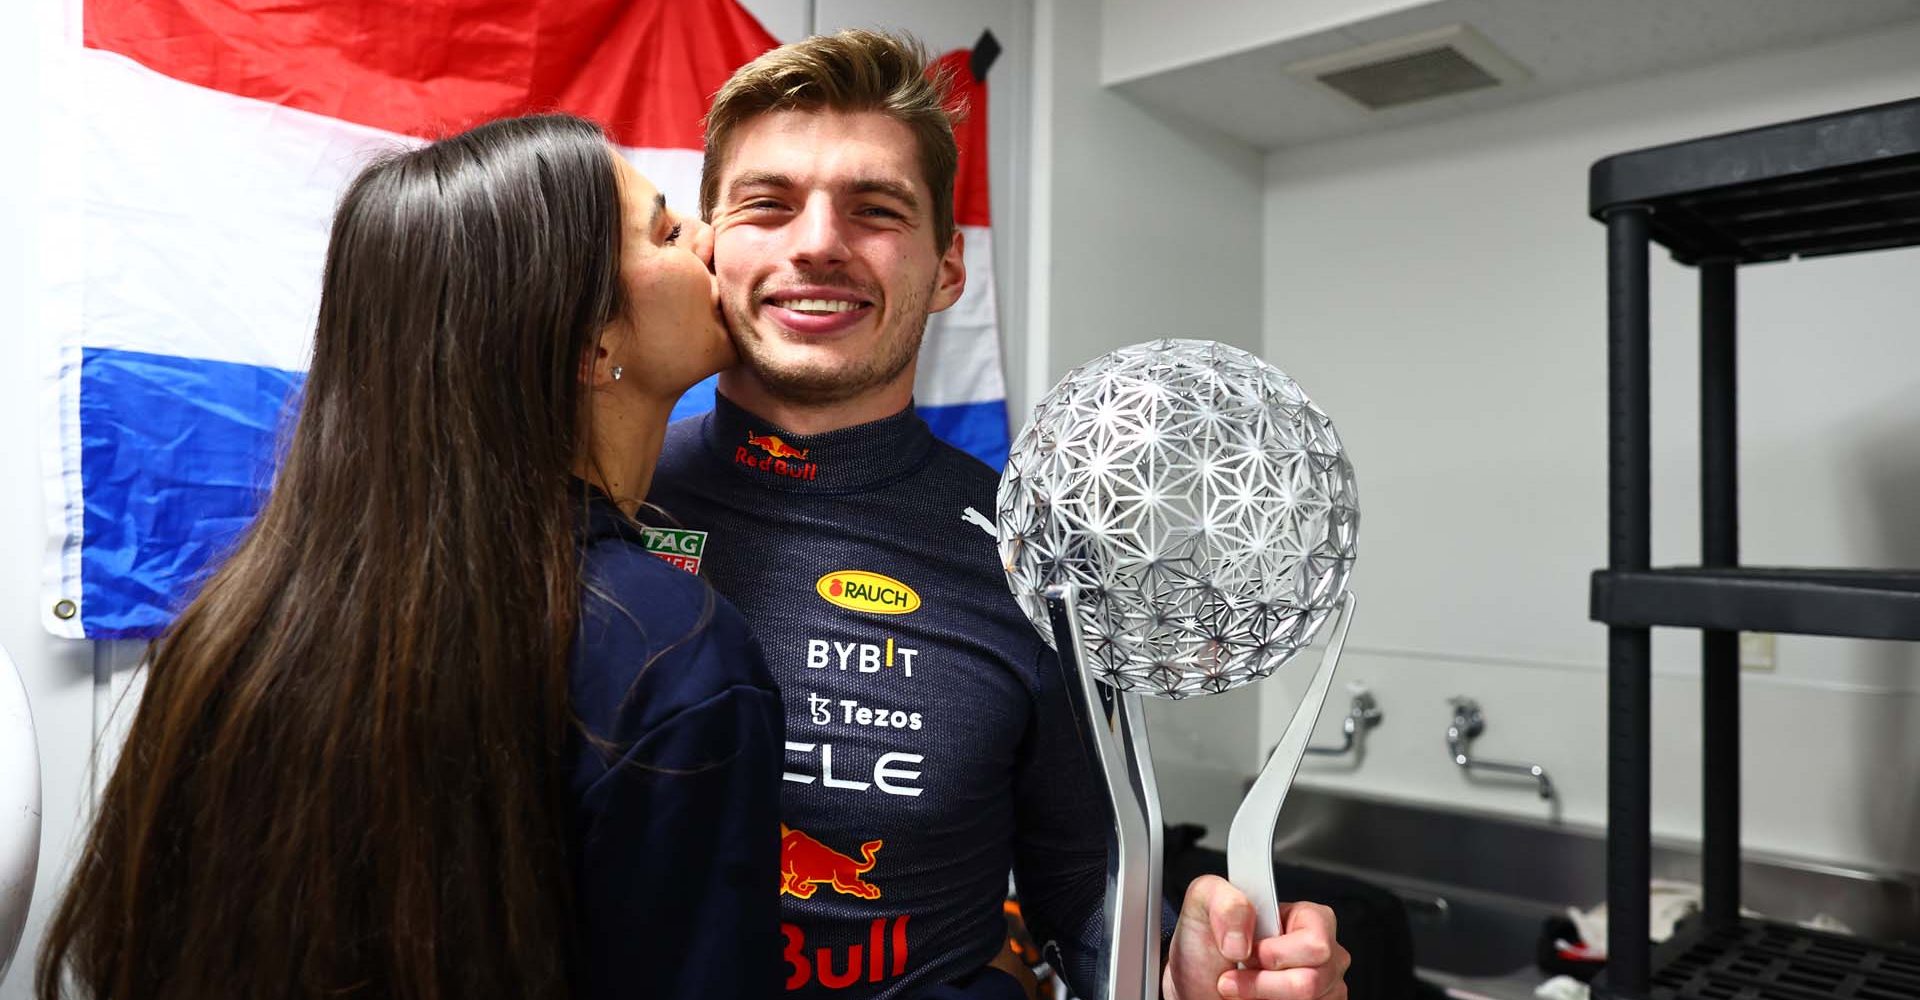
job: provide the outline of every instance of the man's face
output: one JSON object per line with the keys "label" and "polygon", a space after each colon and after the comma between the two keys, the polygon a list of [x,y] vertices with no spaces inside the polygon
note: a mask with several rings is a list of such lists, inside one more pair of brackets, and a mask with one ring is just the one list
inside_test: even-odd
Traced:
{"label": "man's face", "polygon": [[800,405],[831,404],[891,391],[910,394],[914,364],[928,315],[954,304],[965,284],[959,236],[946,247],[935,247],[930,192],[919,166],[913,134],[902,124],[878,114],[783,111],[748,120],[737,129],[721,175],[713,214],[715,263],[725,313],[750,375],[774,398]]}

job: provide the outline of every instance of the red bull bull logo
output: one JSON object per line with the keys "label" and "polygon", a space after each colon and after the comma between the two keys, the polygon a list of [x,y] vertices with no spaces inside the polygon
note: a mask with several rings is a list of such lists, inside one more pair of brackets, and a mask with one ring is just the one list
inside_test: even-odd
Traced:
{"label": "red bull bull logo", "polygon": [[[745,445],[737,447],[734,460],[737,464],[761,471],[808,481],[817,478],[818,463],[806,461],[810,449],[796,449],[784,442],[780,437],[770,434],[756,434],[749,430]],[[762,454],[756,454],[748,448],[758,449]]]}
{"label": "red bull bull logo", "polygon": [[781,893],[803,899],[812,897],[820,885],[827,885],[840,893],[869,900],[878,899],[882,894],[880,888],[860,877],[874,868],[876,853],[885,845],[882,840],[870,840],[861,845],[861,858],[856,858],[836,851],[803,832],[781,824]]}
{"label": "red bull bull logo", "polygon": [[772,457],[803,460],[807,458],[808,450],[792,448],[776,435],[755,435],[750,431],[746,443],[761,449]]}

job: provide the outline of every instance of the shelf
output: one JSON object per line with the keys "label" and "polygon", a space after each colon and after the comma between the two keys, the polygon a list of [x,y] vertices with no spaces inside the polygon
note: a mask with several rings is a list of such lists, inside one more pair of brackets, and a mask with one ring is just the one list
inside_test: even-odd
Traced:
{"label": "shelf", "polygon": [[[1711,929],[1697,916],[1683,923],[1673,937],[1655,951],[1649,1000],[1909,1000],[1920,995],[1920,950],[1879,943],[1749,918],[1732,927]],[[1618,997],[1606,987],[1603,974],[1594,991],[1596,997]]]}
{"label": "shelf", "polygon": [[1632,205],[1650,208],[1650,235],[1682,263],[1693,264],[1712,257],[1750,263],[1920,244],[1920,99],[1909,100],[1624,153],[1596,161],[1590,171],[1589,213],[1598,220],[1610,209]]}
{"label": "shelf", "polygon": [[1720,630],[1788,633],[1880,639],[1920,640],[1920,571],[1811,569],[1744,567],[1730,568],[1666,567],[1640,571],[1597,570],[1592,576],[1589,617],[1603,624],[1634,627],[1667,626]]}
{"label": "shelf", "polygon": [[1920,951],[1749,921],[1709,931],[1701,918],[1656,952],[1648,948],[1653,716],[1650,627],[1681,627],[1722,633],[1701,645],[1704,911],[1731,919],[1740,904],[1741,757],[1738,655],[1724,633],[1749,631],[1920,641],[1920,571],[1694,566],[1642,568],[1651,544],[1651,242],[1662,244],[1680,264],[1700,266],[1701,539],[1705,552],[1738,551],[1734,350],[1738,264],[1920,245],[1920,98],[1622,153],[1594,162],[1589,175],[1589,213],[1607,229],[1609,429],[1609,549],[1614,566],[1591,576],[1590,617],[1608,625],[1608,902],[1610,963],[1602,978],[1618,978],[1620,990],[1596,989],[1596,995],[1650,1000],[1920,1000]]}

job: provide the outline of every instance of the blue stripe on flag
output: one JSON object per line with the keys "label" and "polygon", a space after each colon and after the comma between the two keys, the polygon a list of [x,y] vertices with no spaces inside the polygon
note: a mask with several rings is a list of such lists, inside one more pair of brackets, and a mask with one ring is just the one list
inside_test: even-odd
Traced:
{"label": "blue stripe on flag", "polygon": [[918,412],[939,438],[972,455],[997,471],[1004,467],[1010,447],[1007,412],[1005,400],[991,400],[983,402],[918,407]]}
{"label": "blue stripe on flag", "polygon": [[[98,639],[143,638],[159,634],[190,598],[205,569],[228,549],[257,511],[271,483],[273,457],[304,375],[274,368],[118,350],[85,349],[80,367],[80,424],[84,535],[80,562],[82,619],[87,636]],[[1004,400],[918,408],[936,435],[997,469],[1004,465],[1010,443]],[[711,409],[715,380],[707,379],[688,392],[672,410],[675,420]]]}
{"label": "blue stripe on flag", "polygon": [[694,416],[711,411],[714,407],[714,400],[717,382],[717,375],[704,379],[691,388],[675,403],[669,418],[670,422],[676,422],[686,417]]}
{"label": "blue stripe on flag", "polygon": [[99,639],[148,637],[158,634],[190,598],[208,564],[226,551],[265,498],[289,401],[304,380],[303,374],[272,368],[117,350],[85,349],[81,363],[79,404],[84,533],[81,555],[81,607],[86,636]]}

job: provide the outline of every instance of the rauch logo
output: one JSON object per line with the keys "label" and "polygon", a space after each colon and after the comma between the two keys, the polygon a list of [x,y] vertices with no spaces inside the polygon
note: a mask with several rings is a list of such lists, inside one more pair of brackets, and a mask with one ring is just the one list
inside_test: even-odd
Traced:
{"label": "rauch logo", "polygon": [[843,570],[828,573],[817,579],[816,590],[819,596],[834,605],[852,610],[881,614],[908,614],[921,607],[921,599],[915,591],[900,581],[881,574],[858,570]]}

